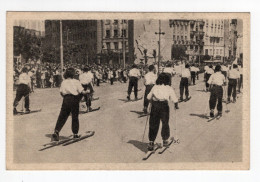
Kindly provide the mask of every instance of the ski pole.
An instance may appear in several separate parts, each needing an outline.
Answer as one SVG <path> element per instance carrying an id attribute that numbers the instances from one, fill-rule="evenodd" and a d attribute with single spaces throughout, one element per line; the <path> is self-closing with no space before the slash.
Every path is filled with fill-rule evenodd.
<path id="1" fill-rule="evenodd" d="M 174 132 L 175 132 L 176 140 L 173 136 L 173 142 L 179 144 L 180 142 L 179 138 L 178 140 L 177 129 L 177 112 L 175 107 L 174 109 L 175 111 L 174 112 L 175 116 L 174 117 L 175 122 L 173 124 L 175 123 Z"/>
<path id="2" fill-rule="evenodd" d="M 150 105 L 149 108 L 149 114 L 148 112 L 146 121 L 143 135 L 142 140 L 142 142 L 144 142 L 144 138 L 146 130 L 146 127 L 148 122 L 149 116 L 151 112 L 151 107 Z M 149 104 L 151 105 L 151 103 Z"/>

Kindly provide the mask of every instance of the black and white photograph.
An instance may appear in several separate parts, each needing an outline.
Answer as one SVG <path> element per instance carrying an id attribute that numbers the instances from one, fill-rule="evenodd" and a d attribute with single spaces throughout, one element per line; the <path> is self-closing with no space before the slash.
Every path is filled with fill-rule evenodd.
<path id="1" fill-rule="evenodd" d="M 33 170 L 38 169 L 127 169 L 249 169 L 250 88 L 250 52 L 249 48 L 250 24 L 250 13 L 116 13 L 30 12 L 7 12 L 6 42 L 7 54 L 7 94 L 6 145 L 7 153 L 6 162 L 7 169 Z"/>

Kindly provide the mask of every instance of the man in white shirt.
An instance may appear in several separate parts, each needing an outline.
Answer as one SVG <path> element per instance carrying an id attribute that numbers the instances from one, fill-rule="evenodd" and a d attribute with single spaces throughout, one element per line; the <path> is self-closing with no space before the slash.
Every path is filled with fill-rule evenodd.
<path id="1" fill-rule="evenodd" d="M 136 101 L 138 98 L 137 99 L 138 93 L 138 79 L 139 79 L 141 75 L 139 70 L 137 69 L 137 65 L 134 64 L 132 67 L 131 71 L 130 69 L 128 76 L 129 74 L 129 79 L 128 94 L 127 99 L 130 100 L 130 96 L 132 91 L 133 86 L 134 88 L 134 93 Z"/>
<path id="2" fill-rule="evenodd" d="M 237 82 L 240 77 L 240 74 L 238 70 L 238 66 L 235 64 L 233 64 L 233 69 L 229 70 L 228 75 L 228 81 L 229 79 L 228 88 L 228 98 L 227 102 L 230 102 L 231 93 L 232 95 L 234 104 L 236 101 L 236 92 Z"/>
<path id="3" fill-rule="evenodd" d="M 186 101 L 187 101 L 192 97 L 189 97 L 189 91 L 188 84 L 189 86 L 188 79 L 191 76 L 189 68 L 190 67 L 189 64 L 186 64 L 185 67 L 186 68 L 182 70 L 181 76 L 180 87 L 179 85 L 180 89 L 180 102 L 184 101 L 183 98 L 184 88 L 185 90 Z"/>
<path id="4" fill-rule="evenodd" d="M 240 79 L 239 80 L 238 93 L 240 93 L 241 89 L 242 86 L 243 88 L 243 65 L 242 63 L 239 67 Z"/>
<path id="5" fill-rule="evenodd" d="M 206 88 L 206 92 L 210 91 L 209 90 L 209 86 L 208 81 L 210 77 L 214 72 L 212 64 L 211 66 L 210 64 L 209 68 L 206 69 L 205 74 L 205 78 Z"/>
<path id="6" fill-rule="evenodd" d="M 145 92 L 144 97 L 144 106 L 143 110 L 146 115 L 147 111 L 147 108 L 149 104 L 149 100 L 147 99 L 147 95 L 148 95 L 155 84 L 156 83 L 157 75 L 155 72 L 155 68 L 154 65 L 150 65 L 149 67 L 149 71 L 144 77 Z"/>
<path id="7" fill-rule="evenodd" d="M 173 74 L 177 74 L 176 73 L 172 67 L 171 68 L 171 64 L 167 64 L 167 65 L 163 70 L 164 74 L 165 73 L 169 76 L 170 80 L 170 85 L 171 87 L 172 77 L 175 75 Z"/>
<path id="8" fill-rule="evenodd" d="M 218 102 L 217 108 L 218 112 L 218 116 L 222 116 L 222 105 L 223 91 L 222 84 L 223 86 L 225 82 L 225 78 L 224 76 L 221 72 L 221 66 L 219 65 L 217 65 L 215 69 L 216 73 L 213 73 L 210 77 L 208 81 L 208 85 L 209 84 L 211 89 L 210 90 L 211 93 L 210 98 L 209 104 L 210 106 L 210 117 L 214 117 L 214 110 L 216 106 L 217 100 Z"/>
<path id="9" fill-rule="evenodd" d="M 87 112 L 92 111 L 91 104 L 92 97 L 94 92 L 93 85 L 93 80 L 94 76 L 93 75 L 89 69 L 90 68 L 85 67 L 83 70 L 83 73 L 79 76 L 79 80 L 82 85 L 83 89 L 89 93 L 85 95 L 84 96 L 86 103 L 87 108 Z"/>
<path id="10" fill-rule="evenodd" d="M 190 67 L 191 79 L 191 83 L 192 81 L 194 86 L 195 85 L 195 81 L 197 69 L 196 70 L 195 64 L 191 64 L 193 65 Z"/>
<path id="11" fill-rule="evenodd" d="M 23 96 L 25 99 L 25 113 L 29 113 L 30 112 L 29 105 L 29 96 L 31 83 L 31 79 L 29 75 L 28 74 L 28 70 L 25 66 L 22 70 L 22 72 L 19 76 L 19 83 L 18 87 L 16 91 L 16 96 L 13 105 L 13 114 L 17 114 L 17 110 L 16 107 L 18 106 L 19 102 L 22 98 Z"/>
<path id="12" fill-rule="evenodd" d="M 178 109 L 178 99 L 173 88 L 169 86 L 170 80 L 167 74 L 163 73 L 161 73 L 158 78 L 155 85 L 150 92 L 147 97 L 147 99 L 151 101 L 152 105 L 151 110 L 149 121 L 149 132 L 148 136 L 149 140 L 148 149 L 150 151 L 154 150 L 154 142 L 156 139 L 160 124 L 160 120 L 162 123 L 161 135 L 163 140 L 163 144 L 166 148 L 169 144 L 168 140 L 170 136 L 169 117 L 170 112 L 169 111 L 169 102 L 171 101 L 175 104 L 175 108 Z"/>

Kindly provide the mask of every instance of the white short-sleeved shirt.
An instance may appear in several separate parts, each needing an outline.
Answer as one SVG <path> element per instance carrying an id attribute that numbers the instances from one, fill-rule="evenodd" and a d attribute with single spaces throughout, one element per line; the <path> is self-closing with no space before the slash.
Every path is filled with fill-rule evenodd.
<path id="1" fill-rule="evenodd" d="M 31 83 L 31 79 L 29 75 L 27 73 L 23 73 L 19 75 L 19 84 L 23 84 L 27 85 Z"/>
<path id="2" fill-rule="evenodd" d="M 233 69 L 229 70 L 228 74 L 228 78 L 232 79 L 236 79 L 240 78 L 240 74 L 238 70 L 236 69 Z"/>
<path id="3" fill-rule="evenodd" d="M 220 72 L 215 72 L 217 73 L 212 74 L 209 79 L 208 82 L 208 84 L 212 84 L 222 86 L 224 84 L 225 80 L 225 76 Z"/>
<path id="4" fill-rule="evenodd" d="M 189 69 L 185 68 L 186 69 L 182 70 L 181 77 L 185 78 L 189 78 L 191 76 L 190 71 Z"/>
<path id="5" fill-rule="evenodd" d="M 197 72 L 197 68 L 193 66 L 191 68 L 190 66 L 190 71 L 193 72 Z"/>
<path id="6" fill-rule="evenodd" d="M 93 79 L 93 74 L 91 72 L 87 72 L 87 73 L 80 74 L 79 79 L 80 83 L 84 85 L 91 83 Z"/>
<path id="7" fill-rule="evenodd" d="M 130 70 L 129 73 L 129 77 L 140 77 L 141 76 L 140 71 L 136 68 L 134 68 Z"/>
<path id="8" fill-rule="evenodd" d="M 166 73 L 173 75 L 175 74 L 175 73 L 174 69 L 170 67 L 165 67 L 167 68 L 164 68 L 163 72 Z"/>
<path id="9" fill-rule="evenodd" d="M 172 102 L 177 103 L 178 101 L 178 99 L 173 88 L 167 85 L 168 86 L 162 85 L 155 85 L 150 92 L 147 97 L 148 100 L 159 101 L 174 101 Z"/>
<path id="10" fill-rule="evenodd" d="M 72 79 L 65 79 L 62 83 L 60 89 L 60 93 L 61 91 L 62 95 L 66 95 L 71 94 L 76 96 L 80 94 L 84 89 L 79 81 L 80 80 Z"/>
<path id="11" fill-rule="evenodd" d="M 208 68 L 206 71 L 207 74 L 214 74 L 214 70 L 212 68 Z"/>
<path id="12" fill-rule="evenodd" d="M 157 79 L 157 75 L 152 72 L 148 72 L 144 77 L 144 84 L 147 85 L 154 85 L 155 84 Z"/>

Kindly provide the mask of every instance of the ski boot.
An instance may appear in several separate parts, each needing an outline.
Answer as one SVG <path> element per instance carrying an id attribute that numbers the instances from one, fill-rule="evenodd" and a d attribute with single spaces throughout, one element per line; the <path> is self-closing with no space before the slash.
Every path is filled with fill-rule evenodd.
<path id="1" fill-rule="evenodd" d="M 127 96 L 128 101 L 130 101 L 130 96 Z"/>
<path id="2" fill-rule="evenodd" d="M 150 151 L 153 151 L 154 149 L 154 142 L 152 141 L 150 141 L 147 148 L 149 152 Z"/>
<path id="3" fill-rule="evenodd" d="M 25 114 L 29 114 L 30 113 L 30 109 L 26 109 L 24 113 Z"/>
<path id="4" fill-rule="evenodd" d="M 230 97 L 228 97 L 227 99 L 227 103 L 228 105 L 231 101 L 230 102 Z"/>
<path id="5" fill-rule="evenodd" d="M 236 103 L 236 98 L 233 98 L 233 103 Z"/>
<path id="6" fill-rule="evenodd" d="M 59 141 L 59 134 L 56 130 L 53 135 L 52 133 L 52 141 Z"/>
<path id="7" fill-rule="evenodd" d="M 148 113 L 147 108 L 148 107 L 144 107 L 143 111 L 145 115 L 146 114 Z"/>
<path id="8" fill-rule="evenodd" d="M 79 138 L 81 137 L 77 134 L 74 134 L 73 137 L 75 139 Z"/>
<path id="9" fill-rule="evenodd" d="M 214 110 L 211 110 L 210 113 L 210 117 L 213 118 L 214 116 Z"/>
<path id="10" fill-rule="evenodd" d="M 170 142 L 167 140 L 163 140 L 163 147 L 167 147 L 170 146 Z"/>
<path id="11" fill-rule="evenodd" d="M 16 108 L 13 108 L 13 113 L 15 116 L 18 112 Z"/>

